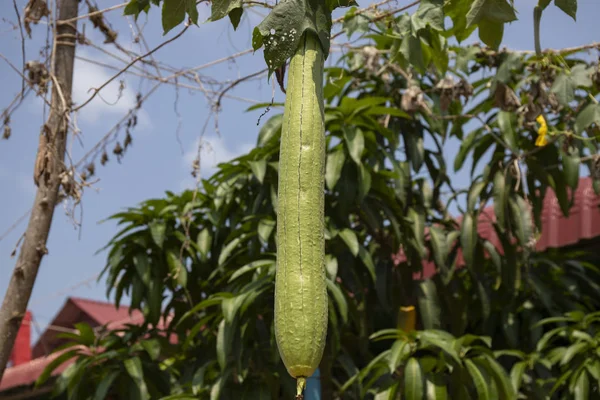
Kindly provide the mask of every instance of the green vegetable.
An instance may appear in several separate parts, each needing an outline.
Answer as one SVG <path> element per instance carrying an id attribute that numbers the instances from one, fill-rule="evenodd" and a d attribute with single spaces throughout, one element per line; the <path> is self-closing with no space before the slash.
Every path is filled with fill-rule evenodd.
<path id="1" fill-rule="evenodd" d="M 328 300 L 325 267 L 324 230 L 324 179 L 326 150 L 324 124 L 323 78 L 324 59 L 323 50 L 316 36 L 310 32 L 306 32 L 290 62 L 280 150 L 277 222 L 277 263 L 275 293 L 275 333 L 280 355 L 290 375 L 297 379 L 298 395 L 302 393 L 307 377 L 311 376 L 319 365 L 325 346 L 328 318 Z"/>

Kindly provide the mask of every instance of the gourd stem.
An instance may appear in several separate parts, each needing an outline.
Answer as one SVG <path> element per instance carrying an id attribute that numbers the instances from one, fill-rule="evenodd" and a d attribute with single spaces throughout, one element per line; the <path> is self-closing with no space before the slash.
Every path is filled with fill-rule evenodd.
<path id="1" fill-rule="evenodd" d="M 306 378 L 304 377 L 298 377 L 297 380 L 297 391 L 296 400 L 303 400 L 304 397 L 303 394 L 306 387 Z"/>

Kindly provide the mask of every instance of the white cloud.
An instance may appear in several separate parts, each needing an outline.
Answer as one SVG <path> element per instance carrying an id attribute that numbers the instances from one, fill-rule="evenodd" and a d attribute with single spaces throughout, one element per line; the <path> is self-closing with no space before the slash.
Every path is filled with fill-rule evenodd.
<path id="1" fill-rule="evenodd" d="M 80 111 L 78 119 L 87 122 L 95 122 L 108 116 L 120 116 L 124 115 L 136 105 L 136 91 L 132 89 L 133 85 L 131 81 L 127 79 L 125 75 L 122 75 L 103 88 L 93 100 Z M 79 59 L 76 59 L 73 91 L 73 98 L 75 103 L 80 105 L 87 101 L 93 93 L 93 88 L 98 88 L 110 79 L 117 71 Z M 107 60 L 98 59 L 86 51 L 79 51 L 78 56 L 90 60 L 97 60 L 103 63 L 107 63 Z M 148 117 L 146 113 L 142 113 L 137 118 L 146 124 Z M 111 65 L 115 64 L 110 62 Z"/>
<path id="2" fill-rule="evenodd" d="M 254 146 L 250 143 L 241 143 L 232 139 L 227 140 L 220 136 L 213 135 L 202 138 L 197 138 L 189 148 L 183 157 L 183 166 L 188 177 L 181 182 L 182 188 L 189 188 L 195 186 L 195 180 L 190 174 L 192 169 L 192 165 L 198 154 L 198 149 L 200 145 L 202 146 L 200 152 L 200 172 L 202 177 L 207 177 L 215 173 L 218 163 L 226 162 L 250 151 Z"/>

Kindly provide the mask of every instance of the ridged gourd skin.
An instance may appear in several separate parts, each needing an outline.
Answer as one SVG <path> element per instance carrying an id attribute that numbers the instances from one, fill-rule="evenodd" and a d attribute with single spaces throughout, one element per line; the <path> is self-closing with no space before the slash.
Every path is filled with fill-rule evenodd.
<path id="1" fill-rule="evenodd" d="M 325 269 L 324 214 L 324 177 L 326 149 L 324 121 L 323 80 L 324 57 L 322 48 L 315 35 L 306 32 L 300 42 L 299 47 L 290 62 L 280 150 L 277 218 L 277 263 L 275 289 L 275 335 L 280 355 L 290 375 L 298 380 L 298 385 L 303 385 L 306 378 L 312 375 L 320 363 L 325 347 L 328 319 L 328 298 Z"/>

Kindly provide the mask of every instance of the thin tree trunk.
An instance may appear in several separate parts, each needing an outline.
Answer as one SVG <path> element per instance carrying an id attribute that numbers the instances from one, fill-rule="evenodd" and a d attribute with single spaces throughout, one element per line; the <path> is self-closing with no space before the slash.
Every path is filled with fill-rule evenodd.
<path id="1" fill-rule="evenodd" d="M 34 177 L 38 187 L 31 214 L 22 245 L 0 312 L 0 380 L 1 380 L 12 350 L 22 319 L 25 314 L 42 258 L 48 252 L 46 246 L 61 183 L 60 174 L 65 171 L 64 162 L 67 141 L 68 125 L 67 119 L 70 111 L 75 51 L 76 20 L 68 24 L 57 24 L 56 38 L 54 37 L 53 71 L 51 103 L 51 108 L 48 119 L 41 132 Z M 74 19 L 78 14 L 78 0 L 60 0 L 58 21 Z"/>

